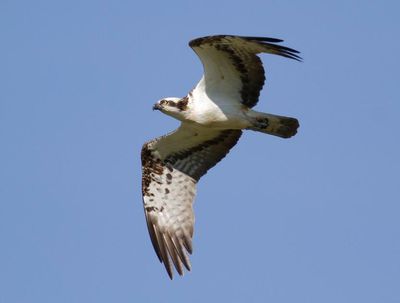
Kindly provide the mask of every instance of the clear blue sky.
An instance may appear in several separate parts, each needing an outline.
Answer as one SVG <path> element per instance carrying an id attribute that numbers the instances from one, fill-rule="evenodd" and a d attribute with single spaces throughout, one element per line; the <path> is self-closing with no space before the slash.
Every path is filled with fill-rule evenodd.
<path id="1" fill-rule="evenodd" d="M 399 134 L 400 6 L 399 1 L 143 1 L 0 1 L 0 244 L 0 303 L 51 302 L 294 302 L 299 303 L 400 302 L 400 138 Z M 247 132 L 228 157 L 201 180 L 195 205 L 196 221 L 192 272 L 170 281 L 156 257 L 147 234 L 140 193 L 140 150 L 143 142 L 177 128 L 178 122 L 151 109 L 154 101 L 167 96 L 184 96 L 198 81 L 202 73 L 201 63 L 186 43 L 194 37 L 220 33 L 283 38 L 286 45 L 302 52 L 304 64 L 267 54 L 262 57 L 269 75 L 257 110 L 297 117 L 301 124 L 299 134 L 289 141 L 257 133 Z"/>

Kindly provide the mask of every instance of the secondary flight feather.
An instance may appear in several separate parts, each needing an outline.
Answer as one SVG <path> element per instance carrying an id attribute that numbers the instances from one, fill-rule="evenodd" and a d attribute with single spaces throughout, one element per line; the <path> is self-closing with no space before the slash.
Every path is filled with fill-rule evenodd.
<path id="1" fill-rule="evenodd" d="M 297 119 L 260 112 L 250 109 L 256 105 L 265 80 L 265 72 L 258 54 L 267 53 L 281 56 L 300 61 L 299 52 L 293 49 L 279 45 L 282 40 L 273 38 L 224 35 L 217 35 L 194 39 L 188 43 L 203 63 L 204 75 L 194 89 L 184 98 L 163 98 L 154 105 L 153 109 L 158 110 L 181 121 L 180 127 L 173 132 L 145 143 L 142 149 L 142 194 L 147 225 L 152 243 L 159 260 L 163 263 L 170 278 L 173 278 L 173 266 L 180 275 L 184 275 L 184 268 L 190 270 L 191 266 L 188 254 L 192 254 L 192 243 L 194 224 L 193 202 L 196 192 L 196 184 L 203 175 L 225 157 L 233 146 L 238 142 L 243 130 L 252 130 L 284 138 L 289 138 L 295 135 L 299 124 Z"/>

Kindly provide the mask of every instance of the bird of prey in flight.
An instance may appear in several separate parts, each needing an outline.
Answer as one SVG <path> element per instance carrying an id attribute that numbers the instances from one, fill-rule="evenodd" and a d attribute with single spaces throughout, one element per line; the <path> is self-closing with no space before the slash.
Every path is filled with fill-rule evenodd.
<path id="1" fill-rule="evenodd" d="M 171 261 L 180 275 L 184 274 L 184 267 L 189 271 L 191 267 L 188 255 L 192 253 L 192 241 L 194 226 L 193 202 L 196 191 L 196 184 L 204 174 L 226 156 L 229 151 L 238 141 L 244 130 L 250 130 L 285 138 L 289 138 L 295 135 L 299 124 L 298 119 L 259 112 L 251 109 L 257 104 L 265 79 L 264 68 L 258 54 L 267 53 L 281 56 L 300 61 L 299 51 L 277 44 L 284 40 L 262 37 L 250 37 L 227 35 L 214 35 L 195 39 L 189 42 L 189 46 L 193 49 L 200 59 L 204 68 L 204 75 L 192 91 L 182 98 L 163 98 L 154 105 L 154 109 L 181 121 L 179 128 L 173 132 L 150 141 L 144 144 L 141 152 L 142 166 L 142 191 L 145 215 L 152 244 L 159 259 L 164 265 L 170 278 L 174 277 Z"/>

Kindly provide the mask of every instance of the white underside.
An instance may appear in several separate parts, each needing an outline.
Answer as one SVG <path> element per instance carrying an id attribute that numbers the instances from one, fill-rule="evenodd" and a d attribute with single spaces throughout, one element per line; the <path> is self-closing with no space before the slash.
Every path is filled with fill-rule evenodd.
<path id="1" fill-rule="evenodd" d="M 187 122 L 191 122 L 216 129 L 244 129 L 249 127 L 253 124 L 250 122 L 257 112 L 251 110 L 240 103 L 240 95 L 234 91 L 230 96 L 225 93 L 222 96 L 218 91 L 214 91 L 211 89 L 205 90 L 205 82 L 203 77 L 189 96 L 189 107 L 184 120 Z"/>

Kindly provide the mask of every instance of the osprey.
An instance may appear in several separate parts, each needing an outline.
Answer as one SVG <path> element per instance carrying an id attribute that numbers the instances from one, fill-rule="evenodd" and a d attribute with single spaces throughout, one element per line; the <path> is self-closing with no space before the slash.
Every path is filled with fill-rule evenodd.
<path id="1" fill-rule="evenodd" d="M 296 134 L 299 124 L 297 119 L 260 112 L 250 109 L 256 105 L 265 80 L 264 68 L 257 54 L 266 53 L 278 55 L 300 61 L 299 52 L 293 49 L 276 44 L 284 40 L 262 37 L 247 37 L 227 35 L 215 35 L 190 40 L 189 45 L 199 57 L 204 67 L 204 75 L 196 86 L 185 98 L 165 98 L 158 101 L 152 108 L 182 121 L 180 127 L 173 132 L 145 143 L 141 151 L 142 167 L 142 191 L 144 208 L 148 229 L 154 249 L 159 259 L 164 265 L 171 280 L 173 276 L 172 261 L 178 273 L 183 276 L 184 268 L 190 271 L 191 267 L 187 252 L 191 255 L 194 220 L 193 203 L 196 190 L 196 184 L 203 175 L 225 157 L 231 148 L 238 142 L 243 130 L 252 130 L 284 138 L 289 138 Z"/>

